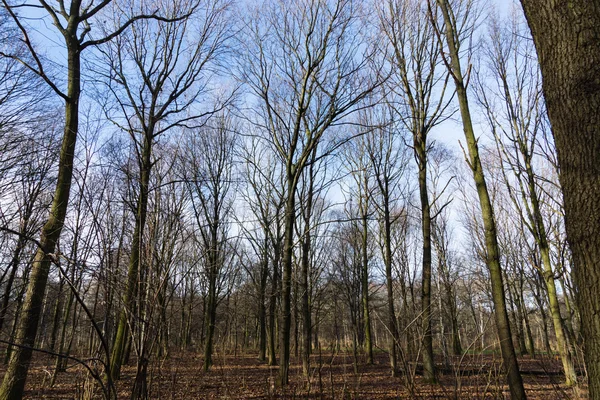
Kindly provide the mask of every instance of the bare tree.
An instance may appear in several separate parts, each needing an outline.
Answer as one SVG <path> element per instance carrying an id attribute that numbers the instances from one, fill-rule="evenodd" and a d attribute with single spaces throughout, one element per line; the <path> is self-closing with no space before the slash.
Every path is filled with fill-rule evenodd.
<path id="1" fill-rule="evenodd" d="M 0 127 L 0 149 L 2 149 L 2 167 L 0 167 L 0 174 L 10 163 L 6 157 L 11 154 L 10 149 L 14 149 L 21 141 L 23 128 L 32 123 L 42 122 L 43 117 L 47 116 L 50 90 L 48 86 L 44 85 L 42 79 L 20 61 L 33 62 L 32 58 L 25 43 L 19 40 L 20 31 L 7 8 L 3 6 L 0 10 Z"/>
<path id="2" fill-rule="evenodd" d="M 185 170 L 189 171 L 185 177 L 190 193 L 193 212 L 198 231 L 197 235 L 203 249 L 208 286 L 207 300 L 204 325 L 205 329 L 204 370 L 208 371 L 212 365 L 212 356 L 218 294 L 218 285 L 226 259 L 227 243 L 234 198 L 232 194 L 235 190 L 233 158 L 236 144 L 235 136 L 237 133 L 230 115 L 220 115 L 213 118 L 211 123 L 191 137 L 186 152 Z"/>
<path id="3" fill-rule="evenodd" d="M 68 205 L 73 169 L 73 162 L 79 124 L 79 109 L 81 93 L 81 55 L 87 49 L 109 41 L 119 36 L 136 20 L 160 18 L 153 13 L 136 15 L 122 21 L 113 30 L 98 38 L 91 38 L 92 24 L 98 14 L 110 4 L 112 0 L 93 1 L 86 3 L 74 1 L 67 8 L 62 0 L 55 5 L 42 1 L 22 4 L 3 0 L 2 4 L 19 30 L 28 51 L 28 59 L 18 53 L 14 54 L 8 53 L 4 55 L 21 63 L 28 69 L 40 77 L 65 104 L 65 125 L 60 152 L 57 183 L 49 217 L 41 232 L 41 237 L 30 277 L 21 319 L 15 341 L 18 346 L 12 354 L 8 369 L 0 389 L 0 398 L 20 398 L 23 392 L 37 331 L 49 271 L 57 243 L 63 227 Z M 51 21 L 62 40 L 67 55 L 66 78 L 62 82 L 48 73 L 48 67 L 31 36 L 31 32 L 17 14 L 17 7 L 39 7 Z"/>
<path id="4" fill-rule="evenodd" d="M 372 228 L 370 224 L 374 213 L 373 206 L 373 193 L 376 183 L 373 178 L 373 167 L 368 148 L 368 138 L 364 134 L 346 145 L 345 153 L 348 173 L 352 178 L 353 184 L 350 190 L 352 199 L 356 199 L 357 217 L 360 223 L 360 227 L 356 226 L 360 231 L 361 286 L 362 306 L 362 313 L 364 325 L 364 343 L 367 356 L 367 364 L 373 364 L 373 341 L 370 299 L 370 273 L 373 256 L 369 240 Z M 364 125 L 368 127 L 370 122 L 363 121 Z"/>
<path id="5" fill-rule="evenodd" d="M 430 176 L 432 188 L 431 193 L 435 200 L 432 205 L 432 212 L 436 216 L 432 223 L 432 242 L 437 258 L 437 275 L 442 287 L 443 291 L 438 293 L 439 301 L 444 304 L 445 315 L 440 316 L 444 329 L 448 326 L 451 337 L 451 344 L 452 354 L 459 355 L 463 353 L 459 331 L 458 308 L 456 290 L 456 283 L 459 279 L 458 262 L 458 256 L 456 251 L 452 246 L 451 237 L 454 231 L 452 223 L 450 204 L 453 200 L 453 188 L 450 188 L 450 182 L 455 176 L 451 164 L 456 161 L 455 155 L 442 145 L 438 145 L 432 152 L 430 156 Z M 447 347 L 447 340 L 443 337 L 443 348 Z"/>
<path id="6" fill-rule="evenodd" d="M 0 206 L 0 212 L 2 223 L 0 230 L 6 229 L 15 234 L 10 260 L 3 272 L 0 281 L 5 285 L 0 306 L 0 331 L 3 328 L 16 275 L 23 260 L 27 255 L 26 248 L 30 240 L 41 227 L 41 221 L 49 206 L 49 192 L 55 177 L 58 126 L 30 125 L 31 131 L 22 133 L 27 138 L 21 140 L 17 149 L 21 157 L 10 179 L 2 187 L 3 197 L 12 201 Z"/>
<path id="7" fill-rule="evenodd" d="M 545 111 L 537 62 L 533 54 L 533 45 L 528 43 L 518 26 L 519 22 L 514 15 L 508 28 L 502 28 L 499 20 L 493 20 L 490 29 L 490 45 L 486 54 L 487 68 L 491 75 L 490 80 L 483 70 L 476 81 L 478 99 L 484 108 L 489 126 L 494 136 L 509 196 L 521 219 L 534 239 L 540 253 L 552 319 L 559 352 L 562 360 L 566 382 L 570 386 L 576 384 L 577 379 L 560 309 L 555 281 L 555 269 L 552 264 L 547 229 L 541 210 L 540 194 L 542 190 L 540 184 L 541 179 L 535 170 L 538 136 L 543 128 L 545 120 Z"/>
<path id="8" fill-rule="evenodd" d="M 281 230 L 281 212 L 284 202 L 284 194 L 280 183 L 281 175 L 277 156 L 270 147 L 261 142 L 259 137 L 253 136 L 247 140 L 241 156 L 244 166 L 245 187 L 242 194 L 251 214 L 256 221 L 253 225 L 240 221 L 241 226 L 254 251 L 260 258 L 261 267 L 255 282 L 258 286 L 258 313 L 260 330 L 259 337 L 259 360 L 264 361 L 268 357 L 268 365 L 276 365 L 275 342 L 275 313 L 278 294 L 277 289 L 278 285 L 281 254 L 280 253 L 282 239 Z M 270 280 L 270 294 L 266 291 Z M 266 302 L 269 297 L 268 308 Z"/>
<path id="9" fill-rule="evenodd" d="M 496 225 L 492 203 L 488 189 L 479 152 L 479 147 L 473 126 L 468 99 L 467 88 L 468 81 L 467 72 L 463 70 L 461 48 L 471 36 L 473 32 L 476 6 L 472 0 L 460 0 L 452 2 L 448 0 L 437 0 L 437 6 L 434 10 L 440 10 L 442 23 L 440 28 L 437 23 L 438 15 L 430 8 L 430 18 L 435 27 L 438 36 L 444 43 L 444 51 L 448 51 L 448 55 L 442 54 L 455 85 L 468 152 L 467 162 L 471 170 L 477 191 L 482 215 L 485 238 L 485 259 L 490 273 L 492 294 L 495 308 L 496 324 L 512 399 L 525 399 L 526 397 L 512 340 L 510 325 L 506 308 L 506 304 Z"/>
<path id="10" fill-rule="evenodd" d="M 418 172 L 423 242 L 422 283 L 423 359 L 425 380 L 436 382 L 436 377 L 431 330 L 432 317 L 431 292 L 432 260 L 431 231 L 432 216 L 429 195 L 427 166 L 428 162 L 427 156 L 432 146 L 428 139 L 428 133 L 449 116 L 446 112 L 451 96 L 446 95 L 447 84 L 450 75 L 441 63 L 440 52 L 441 44 L 435 36 L 433 26 L 427 22 L 427 2 L 418 0 L 392 0 L 380 9 L 380 26 L 391 47 L 389 60 L 393 69 L 390 90 L 398 96 L 398 100 L 390 99 L 397 116 L 413 137 L 413 149 L 418 168 Z"/>
<path id="11" fill-rule="evenodd" d="M 323 1 L 304 1 L 294 4 L 275 2 L 267 4 L 253 14 L 254 20 L 247 23 L 247 53 L 242 67 L 241 76 L 259 102 L 260 110 L 254 122 L 268 134 L 267 138 L 273 145 L 281 161 L 285 166 L 285 190 L 286 196 L 283 253 L 282 262 L 282 313 L 280 341 L 280 359 L 279 380 L 282 385 L 288 384 L 291 313 L 291 289 L 294 224 L 296 216 L 296 189 L 303 170 L 309 165 L 311 156 L 328 131 L 336 125 L 340 124 L 379 83 L 377 73 L 366 71 L 373 50 L 358 32 L 359 21 L 355 12 L 358 5 L 351 0 Z"/>
<path id="12" fill-rule="evenodd" d="M 184 15 L 185 19 L 167 23 L 151 19 L 138 20 L 130 32 L 117 38 L 101 48 L 108 70 L 103 72 L 106 85 L 115 103 L 107 103 L 106 114 L 119 128 L 129 133 L 135 146 L 138 171 L 137 201 L 135 207 L 135 224 L 124 301 L 125 308 L 120 316 L 111 359 L 111 373 L 114 379 L 119 377 L 129 331 L 128 312 L 133 311 L 138 275 L 140 271 L 140 255 L 143 248 L 142 240 L 145 230 L 152 167 L 154 163 L 153 147 L 160 136 L 175 127 L 192 127 L 201 125 L 215 110 L 212 106 L 199 104 L 209 93 L 212 74 L 229 38 L 228 22 L 228 5 L 227 1 L 211 0 L 196 2 L 184 0 L 163 5 L 163 10 L 173 21 L 179 15 Z M 146 12 L 151 5 L 134 3 L 125 5 L 118 13 L 133 14 Z M 217 105 L 216 110 L 223 106 Z"/>
<path id="13" fill-rule="evenodd" d="M 396 213 L 401 199 L 407 196 L 407 175 L 409 160 L 402 138 L 402 130 L 394 119 L 393 110 L 387 103 L 379 107 L 368 110 L 361 115 L 367 130 L 364 136 L 357 141 L 365 148 L 360 150 L 354 150 L 355 157 L 364 151 L 365 162 L 369 165 L 356 170 L 355 174 L 366 174 L 367 178 L 363 179 L 363 186 L 372 181 L 372 188 L 365 186 L 365 201 L 371 202 L 375 218 L 379 223 L 379 234 L 378 239 L 385 271 L 387 298 L 387 328 L 389 332 L 389 352 L 392 377 L 397 373 L 397 354 L 399 339 L 397 319 L 395 308 L 393 267 L 394 261 L 392 238 L 392 230 L 402 217 L 402 213 Z M 349 155 L 350 164 L 356 166 Z M 363 211 L 359 199 L 359 210 Z M 362 186 L 357 182 L 359 188 Z"/>

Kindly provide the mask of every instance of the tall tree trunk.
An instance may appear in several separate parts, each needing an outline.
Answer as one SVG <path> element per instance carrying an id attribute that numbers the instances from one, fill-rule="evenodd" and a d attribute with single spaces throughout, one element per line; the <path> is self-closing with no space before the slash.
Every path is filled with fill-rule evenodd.
<path id="1" fill-rule="evenodd" d="M 548 245 L 545 239 L 540 240 L 540 249 L 542 261 L 544 266 L 543 277 L 546 284 L 550 309 L 550 313 L 552 320 L 557 343 L 557 347 L 562 363 L 564 371 L 566 384 L 569 386 L 577 384 L 577 378 L 572 356 L 566 336 L 562 317 L 560 311 L 560 307 L 554 277 L 554 273 L 551 265 L 549 249 Z"/>
<path id="2" fill-rule="evenodd" d="M 70 289 L 70 294 L 67 301 L 64 311 L 60 331 L 60 337 L 58 343 L 58 353 L 63 354 L 65 350 L 66 339 L 66 335 L 68 326 L 69 319 L 71 315 L 71 310 L 73 306 L 74 296 Z M 62 357 L 57 357 L 55 361 L 55 365 L 54 370 L 52 375 L 51 384 L 53 385 L 57 376 L 59 372 L 64 372 L 66 368 L 66 360 Z"/>
<path id="3" fill-rule="evenodd" d="M 287 199 L 285 207 L 283 252 L 282 267 L 283 271 L 282 280 L 281 307 L 281 315 L 279 359 L 279 374 L 278 378 L 280 385 L 284 386 L 288 384 L 288 380 L 290 356 L 290 344 L 291 322 L 292 317 L 291 310 L 291 294 L 293 243 L 295 212 L 295 204 L 296 178 L 293 171 L 288 171 L 287 195 Z"/>
<path id="4" fill-rule="evenodd" d="M 550 313 L 552 320 L 557 343 L 558 350 L 562 363 L 564 371 L 566 384 L 569 386 L 577 384 L 577 378 L 572 356 L 566 336 L 564 323 L 561 315 L 554 276 L 554 269 L 551 262 L 550 255 L 550 249 L 548 241 L 546 228 L 544 223 L 537 192 L 536 187 L 535 177 L 531 163 L 530 156 L 526 154 L 525 163 L 527 179 L 527 185 L 531 206 L 531 212 L 533 231 L 533 235 L 539 247 L 542 262 L 543 270 L 542 276 L 546 285 L 550 309 Z"/>
<path id="5" fill-rule="evenodd" d="M 273 366 L 277 365 L 276 352 L 276 334 L 277 330 L 276 323 L 276 308 L 278 296 L 279 269 L 280 257 L 280 245 L 276 243 L 274 244 L 273 271 L 269 304 L 269 324 L 268 359 L 268 365 Z"/>
<path id="6" fill-rule="evenodd" d="M 184 342 L 186 347 L 190 345 L 192 341 L 192 328 L 193 314 L 194 304 L 195 292 L 193 286 L 191 286 L 190 299 L 189 299 L 187 315 L 186 320 L 185 334 L 184 338 L 185 338 Z M 192 285 L 192 282 L 189 284 Z"/>
<path id="7" fill-rule="evenodd" d="M 497 232 L 491 200 L 489 195 L 479 154 L 478 143 L 473 128 L 466 89 L 461 66 L 457 40 L 458 35 L 455 28 L 448 0 L 436 0 L 441 9 L 444 21 L 446 41 L 450 57 L 450 67 L 456 87 L 456 91 L 469 155 L 469 165 L 472 171 L 481 209 L 485 236 L 486 261 L 490 274 L 493 303 L 494 303 L 496 324 L 504 365 L 507 371 L 507 377 L 512 400 L 520 400 L 526 398 L 525 392 L 514 348 L 506 305 L 505 295 L 497 236 Z"/>
<path id="8" fill-rule="evenodd" d="M 452 338 L 452 355 L 462 355 L 463 350 L 462 349 L 459 332 L 457 302 L 456 297 L 451 278 L 449 268 L 446 251 L 447 250 L 441 242 L 441 239 L 434 235 L 433 237 L 437 252 L 439 273 L 441 275 L 444 294 L 440 293 L 439 295 L 445 299 Z"/>
<path id="9" fill-rule="evenodd" d="M 309 377 L 310 367 L 311 341 L 312 331 L 310 300 L 309 272 L 310 268 L 311 232 L 310 222 L 310 218 L 312 206 L 312 186 L 309 190 L 308 198 L 306 204 L 307 209 L 304 211 L 307 215 L 305 215 L 302 248 L 301 271 L 301 301 L 303 325 L 302 352 L 303 373 L 305 377 Z"/>
<path id="10" fill-rule="evenodd" d="M 150 126 L 145 134 L 140 163 L 139 197 L 137 202 L 137 206 L 134 229 L 129 260 L 129 265 L 125 291 L 123 308 L 119 315 L 117 330 L 112 352 L 110 369 L 113 381 L 119 379 L 120 375 L 120 369 L 126 358 L 128 337 L 130 335 L 129 328 L 129 314 L 134 312 L 140 273 L 140 261 L 142 242 L 142 238 L 145 227 L 147 215 L 149 187 L 151 168 L 152 165 L 151 160 L 153 136 L 151 133 L 154 129 Z"/>
<path id="11" fill-rule="evenodd" d="M 57 335 L 59 328 L 60 322 L 60 318 L 62 311 L 62 294 L 64 283 L 64 277 L 60 277 L 59 286 L 55 303 L 54 311 L 52 321 L 52 328 L 50 337 L 49 348 L 50 351 L 55 352 L 56 346 L 56 341 Z"/>
<path id="12" fill-rule="evenodd" d="M 307 171 L 308 175 L 306 185 L 306 197 L 302 212 L 304 222 L 302 239 L 301 270 L 301 302 L 303 325 L 302 353 L 303 373 L 305 377 L 308 377 L 310 372 L 310 360 L 312 340 L 311 296 L 310 278 L 311 256 L 311 229 L 311 219 L 313 212 L 315 162 L 317 153 L 315 148 L 311 156 L 311 162 Z"/>
<path id="13" fill-rule="evenodd" d="M 444 310 L 443 304 L 442 289 L 441 278 L 439 272 L 436 281 L 436 287 L 438 294 L 437 298 L 438 302 L 438 312 L 439 316 L 437 320 L 439 325 L 439 335 L 442 352 L 443 356 L 443 360 L 445 368 L 449 368 L 450 366 L 449 353 L 447 336 L 446 329 L 446 323 L 448 322 L 448 318 L 447 314 Z"/>
<path id="14" fill-rule="evenodd" d="M 269 260 L 268 254 L 269 248 L 268 244 L 269 240 L 267 231 L 265 231 L 265 236 L 264 251 L 260 275 L 259 298 L 259 316 L 258 320 L 259 326 L 259 354 L 258 359 L 262 362 L 266 361 L 267 339 L 267 323 L 266 319 L 267 315 L 266 304 L 266 296 Z"/>
<path id="15" fill-rule="evenodd" d="M 576 319 L 576 310 L 573 309 L 572 304 L 569 293 L 565 284 L 565 279 L 563 275 L 559 279 L 559 283 L 561 287 L 561 290 L 564 295 L 565 306 L 567 314 L 567 316 L 564 320 L 565 324 L 565 330 L 567 335 L 569 339 L 573 344 L 577 343 L 577 337 L 573 322 L 574 319 Z M 563 268 L 561 264 L 559 271 L 564 271 L 564 266 Z"/>
<path id="16" fill-rule="evenodd" d="M 386 280 L 388 315 L 388 323 L 390 331 L 389 354 L 391 371 L 392 377 L 396 376 L 397 370 L 397 349 L 399 337 L 398 332 L 394 302 L 393 287 L 392 264 L 391 233 L 391 221 L 388 186 L 386 181 L 383 204 L 384 208 L 384 257 Z"/>
<path id="17" fill-rule="evenodd" d="M 298 271 L 294 270 L 292 279 L 293 285 L 292 291 L 293 311 L 293 332 L 294 345 L 293 347 L 294 351 L 294 355 L 297 359 L 299 356 L 299 330 L 300 324 L 299 307 L 299 298 L 298 300 L 299 292 Z M 298 265 L 295 256 L 293 264 L 297 269 Z"/>
<path id="18" fill-rule="evenodd" d="M 211 248 L 212 247 L 208 253 L 213 255 L 209 256 L 209 283 L 207 303 L 207 307 L 205 315 L 205 326 L 206 332 L 205 336 L 204 359 L 203 367 L 204 371 L 208 371 L 212 365 L 212 361 L 213 343 L 216 317 L 217 295 L 216 290 L 218 270 L 218 264 L 217 266 L 219 256 L 216 254 L 217 238 L 216 229 L 214 229 Z"/>
<path id="19" fill-rule="evenodd" d="M 368 210 L 366 204 L 361 203 L 362 223 L 361 250 L 362 260 L 362 269 L 361 273 L 362 281 L 362 301 L 365 345 L 367 358 L 367 364 L 373 364 L 373 353 L 372 332 L 369 301 L 369 270 L 368 247 L 368 221 L 367 216 Z M 367 202 L 366 198 L 360 201 L 363 202 Z"/>
<path id="20" fill-rule="evenodd" d="M 600 120 L 597 113 L 600 108 L 600 84 L 598 80 L 600 61 L 600 5 L 597 1 L 573 0 L 565 2 L 538 0 L 521 0 L 534 39 L 543 78 L 543 85 L 549 117 L 552 124 L 560 169 L 560 181 L 563 188 L 567 236 L 573 255 L 573 269 L 578 291 L 578 301 L 581 314 L 582 332 L 585 340 L 584 351 L 588 374 L 590 398 L 600 400 L 600 297 L 597 290 L 600 285 Z"/>
<path id="21" fill-rule="evenodd" d="M 527 337 L 528 353 L 533 357 L 535 357 L 535 347 L 531 326 L 529 319 L 529 314 L 526 307 L 524 307 L 524 321 L 525 329 Z M 521 300 L 524 304 L 524 300 L 522 297 Z"/>
<path id="22" fill-rule="evenodd" d="M 543 308 L 540 308 L 541 317 L 542 317 L 544 346 L 546 351 L 547 355 L 550 356 L 552 351 L 549 338 L 548 326 L 547 317 L 546 313 Z"/>
<path id="23" fill-rule="evenodd" d="M 97 332 L 94 328 L 93 324 L 90 324 L 90 328 L 87 347 L 88 354 L 93 354 L 99 338 L 96 337 Z M 95 289 L 94 299 L 91 313 L 93 320 L 96 321 L 97 319 L 97 311 L 100 295 L 100 287 L 99 282 L 96 282 Z"/>
<path id="24" fill-rule="evenodd" d="M 158 332 L 158 342 L 157 355 L 159 358 L 164 356 L 168 356 L 168 344 L 169 338 L 168 331 L 169 329 L 167 315 L 167 300 L 166 293 L 167 285 L 163 284 L 159 291 L 157 295 L 157 299 L 159 311 Z"/>
<path id="25" fill-rule="evenodd" d="M 15 340 L 19 346 L 12 351 L 11 358 L 0 389 L 0 399 L 20 399 L 22 396 L 35 342 L 50 266 L 57 242 L 61 234 L 68 206 L 73 170 L 73 162 L 78 129 L 78 119 L 80 88 L 80 51 L 76 32 L 67 41 L 68 85 L 65 103 L 65 126 L 59 161 L 57 183 L 48 219 L 42 229 L 40 241 L 40 246 L 36 252 L 18 327 Z"/>
<path id="26" fill-rule="evenodd" d="M 419 170 L 418 175 L 421 208 L 422 236 L 422 273 L 421 312 L 423 336 L 423 375 L 426 382 L 433 383 L 437 381 L 433 352 L 432 321 L 431 290 L 432 259 L 431 238 L 431 215 L 429 199 L 428 197 L 426 144 L 419 133 L 415 137 L 415 147 L 417 154 L 418 166 Z"/>

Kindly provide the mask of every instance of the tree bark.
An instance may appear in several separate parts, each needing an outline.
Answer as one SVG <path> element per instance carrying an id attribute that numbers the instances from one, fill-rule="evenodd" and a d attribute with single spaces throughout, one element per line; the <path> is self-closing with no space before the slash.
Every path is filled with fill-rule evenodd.
<path id="1" fill-rule="evenodd" d="M 266 303 L 265 305 L 267 284 L 269 259 L 267 253 L 269 250 L 268 241 L 268 232 L 265 230 L 265 236 L 264 251 L 260 275 L 259 300 L 259 314 L 258 318 L 259 328 L 259 354 L 258 359 L 262 362 L 266 361 L 267 339 Z"/>
<path id="2" fill-rule="evenodd" d="M 274 243 L 273 272 L 269 304 L 269 323 L 268 358 L 268 365 L 273 366 L 277 365 L 276 350 L 276 333 L 277 329 L 276 324 L 276 310 L 278 295 L 279 269 L 280 257 L 280 247 L 279 243 Z M 277 232 L 277 241 L 279 237 L 279 232 Z"/>
<path id="3" fill-rule="evenodd" d="M 564 196 L 566 232 L 573 256 L 573 270 L 578 291 L 578 301 L 582 319 L 582 332 L 585 340 L 584 351 L 588 374 L 590 398 L 600 400 L 600 298 L 597 293 L 600 282 L 600 116 L 598 112 L 600 105 L 600 5 L 597 1 L 581 0 L 564 1 L 521 0 L 534 39 L 543 78 L 543 87 L 557 151 L 560 168 L 559 176 Z"/>
<path id="4" fill-rule="evenodd" d="M 130 335 L 129 328 L 128 315 L 134 311 L 140 271 L 140 260 L 142 244 L 142 238 L 146 222 L 151 168 L 152 164 L 151 161 L 153 134 L 154 127 L 149 127 L 144 136 L 143 148 L 140 163 L 139 197 L 137 203 L 137 207 L 134 230 L 132 240 L 127 279 L 125 291 L 123 308 L 118 319 L 117 333 L 115 339 L 112 352 L 110 369 L 113 381 L 119 379 L 120 375 L 120 369 L 126 358 L 126 344 Z"/>
<path id="5" fill-rule="evenodd" d="M 76 36 L 68 39 L 68 82 L 67 99 L 65 103 L 65 126 L 60 155 L 57 183 L 49 217 L 42 229 L 40 244 L 35 256 L 25 299 L 15 340 L 21 347 L 14 348 L 0 390 L 0 399 L 17 399 L 22 397 L 37 332 L 40 315 L 43 303 L 48 275 L 56 245 L 63 227 L 69 199 L 73 170 L 73 162 L 78 129 L 78 119 L 80 88 L 80 51 Z"/>
<path id="6" fill-rule="evenodd" d="M 310 263 L 311 241 L 311 219 L 313 203 L 313 184 L 314 153 L 313 154 L 313 161 L 308 170 L 309 172 L 306 203 L 303 205 L 304 223 L 304 229 L 302 241 L 301 276 L 301 301 L 303 325 L 302 353 L 303 373 L 305 377 L 308 377 L 310 372 L 310 361 L 312 329 L 310 298 Z"/>
<path id="7" fill-rule="evenodd" d="M 291 294 L 292 272 L 293 241 L 295 214 L 295 198 L 296 184 L 297 180 L 294 166 L 288 167 L 287 199 L 285 207 L 284 226 L 283 256 L 282 263 L 283 272 L 282 276 L 281 311 L 281 316 L 279 359 L 279 384 L 283 386 L 288 385 L 288 379 L 290 355 L 291 311 Z"/>
<path id="8" fill-rule="evenodd" d="M 394 378 L 397 373 L 397 350 L 399 337 L 394 303 L 393 286 L 392 266 L 391 223 L 391 218 L 389 196 L 389 188 L 386 181 L 385 185 L 385 190 L 383 203 L 384 213 L 384 257 L 386 280 L 388 311 L 388 323 L 390 331 L 389 355 L 390 359 L 391 374 Z"/>
<path id="9" fill-rule="evenodd" d="M 365 172 L 364 181 L 365 198 L 361 197 L 359 200 L 359 206 L 361 210 L 362 226 L 361 246 L 362 264 L 362 303 L 364 319 L 364 335 L 367 358 L 367 364 L 373 364 L 373 353 L 372 332 L 369 302 L 369 269 L 368 246 L 368 207 L 367 202 L 368 190 L 367 177 Z"/>
<path id="10" fill-rule="evenodd" d="M 423 353 L 422 357 L 424 370 L 423 375 L 426 382 L 433 383 L 437 380 L 433 353 L 432 322 L 431 291 L 432 258 L 431 237 L 431 209 L 428 196 L 427 173 L 427 152 L 425 140 L 419 132 L 414 135 L 415 149 L 418 162 L 418 176 L 421 210 L 422 236 L 423 241 L 422 246 L 422 279 L 421 306 L 423 338 Z"/>
<path id="11" fill-rule="evenodd" d="M 212 360 L 213 342 L 216 319 L 217 297 L 217 283 L 218 273 L 220 269 L 219 265 L 221 257 L 219 253 L 217 240 L 218 218 L 212 221 L 215 225 L 211 229 L 211 244 L 210 244 L 208 260 L 209 276 L 208 275 L 209 283 L 207 305 L 205 316 L 205 330 L 206 328 L 203 370 L 208 371 L 212 365 Z"/>
<path id="12" fill-rule="evenodd" d="M 512 399 L 517 400 L 526 399 L 525 392 L 513 344 L 509 320 L 507 312 L 499 248 L 497 238 L 497 230 L 491 201 L 488 191 L 481 161 L 479 155 L 478 143 L 473 128 L 465 83 L 461 66 L 456 33 L 450 6 L 447 0 L 436 0 L 441 9 L 444 21 L 446 41 L 450 55 L 449 66 L 456 86 L 456 90 L 469 156 L 469 165 L 472 171 L 481 209 L 484 228 L 486 256 L 486 261 L 490 274 L 493 303 L 494 303 L 496 323 L 504 365 Z"/>

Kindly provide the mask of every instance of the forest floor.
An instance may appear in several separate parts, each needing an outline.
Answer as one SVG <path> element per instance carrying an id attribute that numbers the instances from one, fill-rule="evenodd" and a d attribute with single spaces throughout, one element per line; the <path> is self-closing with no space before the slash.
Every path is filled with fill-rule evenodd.
<path id="1" fill-rule="evenodd" d="M 148 397 L 152 399 L 363 399 L 497 399 L 510 398 L 500 367 L 500 357 L 496 355 L 469 355 L 452 358 L 449 366 L 440 371 L 439 383 L 434 385 L 425 383 L 414 367 L 408 367 L 412 372 L 402 372 L 396 377 L 391 377 L 388 364 L 388 356 L 384 353 L 376 353 L 374 365 L 365 365 L 361 356 L 355 373 L 352 353 L 330 353 L 313 356 L 310 379 L 303 378 L 300 359 L 293 358 L 290 370 L 290 384 L 284 389 L 275 387 L 278 367 L 270 367 L 258 361 L 256 355 L 216 355 L 214 368 L 208 373 L 202 371 L 202 359 L 200 355 L 190 353 L 174 354 L 162 361 L 154 360 L 148 368 Z M 54 386 L 49 385 L 53 362 L 50 358 L 44 359 L 38 358 L 34 364 L 27 382 L 25 399 L 83 399 L 88 391 L 90 380 L 82 366 L 71 366 L 66 373 L 60 373 Z M 574 399 L 587 398 L 587 390 L 583 385 L 576 391 L 562 384 L 561 367 L 560 362 L 552 357 L 519 358 L 528 399 Z M 122 373 L 122 378 L 117 384 L 118 399 L 129 399 L 135 375 L 135 366 L 124 366 Z M 101 398 L 97 387 L 93 398 Z M 436 360 L 440 368 L 443 363 L 442 359 Z M 5 366 L 1 366 L 0 374 L 4 373 Z"/>

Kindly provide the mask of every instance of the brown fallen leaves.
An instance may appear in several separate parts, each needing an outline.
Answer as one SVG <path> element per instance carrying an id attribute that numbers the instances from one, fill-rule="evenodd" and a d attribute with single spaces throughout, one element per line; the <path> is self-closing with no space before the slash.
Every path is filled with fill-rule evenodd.
<path id="1" fill-rule="evenodd" d="M 364 365 L 364 359 L 359 358 L 356 368 L 351 353 L 324 353 L 311 358 L 311 373 L 309 377 L 303 377 L 301 363 L 298 358 L 292 358 L 289 386 L 282 388 L 276 385 L 277 367 L 272 367 L 258 361 L 255 354 L 216 354 L 214 368 L 208 373 L 202 372 L 202 359 L 197 353 L 183 352 L 152 361 L 148 370 L 148 394 L 151 399 L 383 399 L 497 399 L 508 398 L 508 391 L 503 378 L 499 356 L 489 355 L 470 355 L 452 358 L 445 367 L 442 359 L 436 360 L 440 368 L 439 383 L 434 385 L 424 383 L 418 372 L 418 364 L 405 364 L 406 368 L 393 378 L 390 373 L 387 354 L 377 353 L 374 365 Z M 54 386 L 50 387 L 50 381 L 53 359 L 38 356 L 28 378 L 25 399 L 80 399 L 93 392 L 93 398 L 101 398 L 100 393 L 81 366 L 72 366 L 64 373 L 60 373 Z M 521 358 L 520 363 L 529 399 L 571 399 L 588 398 L 584 383 L 578 389 L 566 388 L 562 382 L 560 362 L 554 358 L 538 356 Z M 123 368 L 122 378 L 116 385 L 119 399 L 129 399 L 135 374 L 135 364 Z"/>

